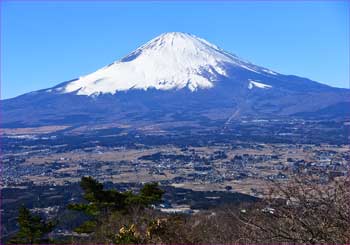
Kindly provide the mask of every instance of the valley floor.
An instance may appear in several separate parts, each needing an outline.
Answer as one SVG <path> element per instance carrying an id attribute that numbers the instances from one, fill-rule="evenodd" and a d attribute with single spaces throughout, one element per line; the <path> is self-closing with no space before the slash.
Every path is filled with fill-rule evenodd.
<path id="1" fill-rule="evenodd" d="M 135 129 L 122 125 L 67 126 L 63 125 L 33 128 L 18 128 L 4 129 L 2 133 L 3 162 L 2 166 L 3 174 L 2 184 L 3 196 L 2 215 L 7 214 L 4 233 L 11 234 L 16 228 L 16 213 L 20 203 L 27 203 L 31 207 L 47 214 L 56 213 L 72 200 L 79 198 L 78 183 L 82 176 L 92 176 L 100 181 L 122 189 L 135 188 L 141 183 L 156 181 L 169 190 L 164 207 L 158 207 L 164 212 L 176 212 L 192 213 L 203 208 L 214 207 L 220 204 L 266 197 L 273 181 L 285 185 L 295 176 L 303 175 L 317 177 L 319 183 L 326 185 L 336 179 L 346 177 L 349 171 L 350 149 L 346 142 L 350 128 L 348 122 L 282 121 L 273 121 L 257 120 L 228 124 L 224 129 L 213 126 L 204 128 L 182 125 L 168 125 L 164 128 L 156 125 Z"/>

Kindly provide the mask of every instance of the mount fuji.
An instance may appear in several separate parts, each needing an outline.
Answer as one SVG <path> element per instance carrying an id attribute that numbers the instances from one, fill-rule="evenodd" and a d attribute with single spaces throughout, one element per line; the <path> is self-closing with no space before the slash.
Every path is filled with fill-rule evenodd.
<path id="1" fill-rule="evenodd" d="M 32 92 L 10 99 L 2 101 L 2 127 L 15 127 L 45 125 L 102 123 L 113 122 L 133 124 L 138 123 L 148 124 L 161 122 L 194 121 L 200 123 L 215 121 L 240 120 L 244 118 L 264 119 L 269 118 L 299 118 L 330 119 L 350 117 L 350 90 L 335 88 L 302 77 L 281 74 L 261 66 L 255 65 L 208 42 L 191 34 L 175 32 L 160 35 L 135 50 L 125 57 L 91 73 L 47 89 Z"/>
<path id="2" fill-rule="evenodd" d="M 79 79 L 60 88 L 65 92 L 75 92 L 79 95 L 96 95 L 106 93 L 116 94 L 119 91 L 124 91 L 132 89 L 138 89 L 147 90 L 153 88 L 159 90 L 181 89 L 186 88 L 191 91 L 195 91 L 199 89 L 206 89 L 214 87 L 214 83 L 222 77 L 228 77 L 228 67 L 233 66 L 259 73 L 277 74 L 271 71 L 257 67 L 217 47 L 202 39 L 189 34 L 175 32 L 163 34 L 147 43 L 119 61 L 113 63 L 95 72 L 79 78 Z"/>

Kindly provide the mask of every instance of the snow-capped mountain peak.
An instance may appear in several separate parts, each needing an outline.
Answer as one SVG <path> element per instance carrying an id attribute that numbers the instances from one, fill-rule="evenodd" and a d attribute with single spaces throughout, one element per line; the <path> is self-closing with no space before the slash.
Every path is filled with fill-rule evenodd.
<path id="1" fill-rule="evenodd" d="M 131 89 L 139 89 L 146 90 L 151 88 L 163 90 L 187 88 L 192 91 L 199 89 L 205 89 L 213 87 L 220 76 L 227 76 L 226 66 L 231 65 L 238 66 L 245 69 L 259 73 L 264 71 L 246 61 L 240 59 L 236 56 L 226 52 L 218 47 L 205 40 L 190 34 L 178 32 L 171 32 L 160 35 L 137 49 L 122 59 L 100 69 L 95 72 L 81 77 L 77 80 L 69 83 L 59 90 L 66 93 L 75 92 L 79 95 L 93 95 L 103 93 L 114 93 Z"/>
<path id="2" fill-rule="evenodd" d="M 316 120 L 328 118 L 332 120 L 339 119 L 344 120 L 344 115 L 349 115 L 350 101 L 350 90 L 330 87 L 302 77 L 280 74 L 260 66 L 256 66 L 233 55 L 202 39 L 186 33 L 166 33 L 157 37 L 116 62 L 85 76 L 61 83 L 51 88 L 35 91 L 10 99 L 2 101 L 3 125 L 11 128 L 17 125 L 28 127 L 54 125 L 70 125 L 75 126 L 99 124 L 127 125 L 141 130 L 152 129 L 161 130 L 168 128 L 173 132 L 184 127 L 217 127 L 222 129 L 221 125 L 230 125 L 234 120 L 271 119 L 302 118 Z"/>

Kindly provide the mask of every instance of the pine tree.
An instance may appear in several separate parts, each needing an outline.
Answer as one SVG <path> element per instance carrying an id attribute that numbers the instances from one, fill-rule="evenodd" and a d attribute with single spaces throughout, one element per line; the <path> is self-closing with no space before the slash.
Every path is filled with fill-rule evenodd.
<path id="1" fill-rule="evenodd" d="M 47 236 L 53 229 L 55 225 L 52 221 L 47 222 L 43 221 L 41 217 L 37 215 L 33 215 L 28 208 L 22 206 L 19 210 L 19 214 L 17 219 L 19 226 L 19 231 L 10 239 L 9 243 L 16 244 L 34 244 L 47 243 L 51 241 Z"/>
<path id="2" fill-rule="evenodd" d="M 105 217 L 107 213 L 116 212 L 127 213 L 129 209 L 136 206 L 141 208 L 145 208 L 161 200 L 164 191 L 159 188 L 158 183 L 146 183 L 141 189 L 139 194 L 135 194 L 131 191 L 119 192 L 116 190 L 104 190 L 104 185 L 91 177 L 82 177 L 80 184 L 81 187 L 84 192 L 84 196 L 85 202 L 81 203 L 71 204 L 67 205 L 69 209 L 82 212 L 90 217 L 90 220 L 84 223 L 74 230 L 81 233 L 89 233 L 93 232 L 98 223 L 99 216 Z"/>

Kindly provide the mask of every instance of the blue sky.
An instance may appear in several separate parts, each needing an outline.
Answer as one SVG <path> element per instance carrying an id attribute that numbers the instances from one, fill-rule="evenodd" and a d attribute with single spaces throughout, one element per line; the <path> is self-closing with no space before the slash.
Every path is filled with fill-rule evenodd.
<path id="1" fill-rule="evenodd" d="M 1 90 L 3 99 L 12 97 L 35 90 L 50 87 L 67 80 L 89 73 L 122 57 L 149 40 L 164 32 L 178 31 L 191 33 L 206 39 L 222 48 L 254 63 L 285 74 L 294 74 L 339 87 L 349 87 L 349 1 L 299 1 L 293 2 L 279 1 L 257 2 L 253 1 L 173 2 L 134 2 L 108 1 L 104 2 L 82 1 L 73 2 L 65 1 L 1 1 Z"/>

